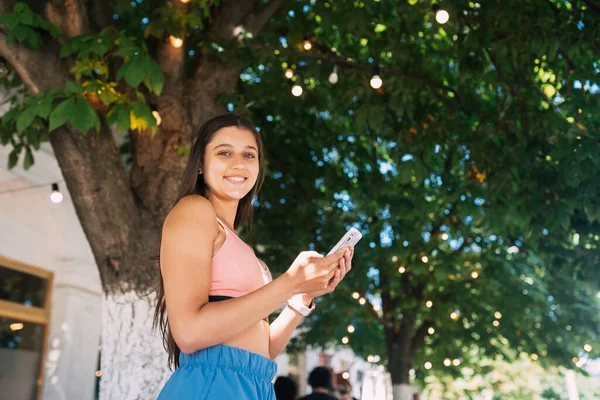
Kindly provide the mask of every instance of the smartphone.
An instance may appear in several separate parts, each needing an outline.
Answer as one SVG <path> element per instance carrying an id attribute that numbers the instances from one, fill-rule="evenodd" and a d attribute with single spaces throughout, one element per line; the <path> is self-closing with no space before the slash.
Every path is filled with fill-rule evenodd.
<path id="1" fill-rule="evenodd" d="M 353 246 L 362 238 L 362 234 L 356 228 L 352 227 L 346 233 L 334 247 L 330 251 L 327 255 L 331 255 L 342 248 L 346 247 Z"/>

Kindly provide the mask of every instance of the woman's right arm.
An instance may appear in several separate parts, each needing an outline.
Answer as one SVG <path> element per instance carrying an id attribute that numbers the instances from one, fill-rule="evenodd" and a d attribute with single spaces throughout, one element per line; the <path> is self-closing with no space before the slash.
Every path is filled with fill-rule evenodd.
<path id="1" fill-rule="evenodd" d="M 218 229 L 215 212 L 209 201 L 200 196 L 188 196 L 180 201 L 167 216 L 163 228 L 160 257 L 169 325 L 175 341 L 183 353 L 189 353 L 228 341 L 244 331 L 273 312 L 294 294 L 312 291 L 326 286 L 337 267 L 338 261 L 342 255 L 314 260 L 306 259 L 299 264 L 295 263 L 288 271 L 270 283 L 255 291 L 241 297 L 219 302 L 208 303 L 208 298 L 214 242 L 218 233 Z"/>

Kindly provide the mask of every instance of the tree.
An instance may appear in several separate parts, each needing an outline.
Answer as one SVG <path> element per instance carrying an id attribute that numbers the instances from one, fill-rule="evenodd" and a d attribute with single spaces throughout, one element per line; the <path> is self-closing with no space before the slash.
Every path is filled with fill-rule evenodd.
<path id="1" fill-rule="evenodd" d="M 153 298 L 141 296 L 154 286 L 157 270 L 143 257 L 155 254 L 161 220 L 172 205 L 192 134 L 208 118 L 229 109 L 251 115 L 265 136 L 269 171 L 264 192 L 257 201 L 256 230 L 245 233 L 274 271 L 281 272 L 307 243 L 324 252 L 350 224 L 356 223 L 366 234 L 357 251 L 354 269 L 334 297 L 324 298 L 304 340 L 323 345 L 339 339 L 350 322 L 357 328 L 349 342 L 360 354 L 380 353 L 391 372 L 397 399 L 401 399 L 412 369 L 421 377 L 425 361 L 438 368 L 446 357 L 473 364 L 482 353 L 492 357 L 510 347 L 539 357 L 540 362 L 570 363 L 576 349 L 597 339 L 598 318 L 597 283 L 599 201 L 597 175 L 600 161 L 598 124 L 592 113 L 599 104 L 594 81 L 600 55 L 598 9 L 592 2 L 516 1 L 453 4 L 447 25 L 437 24 L 431 2 L 359 1 L 222 1 L 38 1 L 0 1 L 0 51 L 7 62 L 4 87 L 16 88 L 14 106 L 2 119 L 0 139 L 15 148 L 8 163 L 15 166 L 21 153 L 26 167 L 33 163 L 33 152 L 44 139 L 51 143 L 97 263 L 106 295 L 103 330 L 102 398 L 150 398 L 168 373 L 157 360 L 162 351 L 147 331 Z M 369 82 L 373 73 L 383 78 L 383 86 L 373 90 Z M 120 149 L 111 130 L 115 125 L 125 135 Z M 289 93 L 292 83 L 304 89 L 298 98 Z M 355 292 L 366 302 L 362 308 L 350 295 Z"/>

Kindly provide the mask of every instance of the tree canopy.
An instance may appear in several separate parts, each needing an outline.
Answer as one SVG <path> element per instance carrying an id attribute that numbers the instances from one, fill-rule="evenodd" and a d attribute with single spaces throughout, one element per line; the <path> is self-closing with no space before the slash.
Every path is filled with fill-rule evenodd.
<path id="1" fill-rule="evenodd" d="M 581 359 L 598 355 L 599 310 L 600 216 L 600 123 L 595 112 L 600 105 L 600 8 L 591 1 L 529 0 L 442 2 L 409 0 L 248 2 L 196 0 L 187 1 L 138 1 L 104 4 L 81 31 L 70 34 L 74 25 L 44 20 L 42 9 L 19 2 L 1 17 L 0 51 L 8 63 L 3 80 L 4 87 L 26 87 L 27 93 L 15 91 L 14 106 L 1 120 L 1 143 L 14 146 L 8 166 L 15 166 L 21 153 L 25 168 L 33 164 L 33 150 L 65 127 L 89 135 L 107 125 L 127 134 L 122 151 L 132 157 L 127 171 L 136 199 L 157 199 L 156 216 L 169 209 L 140 170 L 141 163 L 173 165 L 174 176 L 187 155 L 189 133 L 210 115 L 223 109 L 249 115 L 260 128 L 267 150 L 268 171 L 264 188 L 256 201 L 257 212 L 253 231 L 244 233 L 273 271 L 282 272 L 298 252 L 309 247 L 324 253 L 352 225 L 365 234 L 357 247 L 352 271 L 335 294 L 321 300 L 315 317 L 306 322 L 310 329 L 295 345 L 341 343 L 343 336 L 359 355 L 378 355 L 392 373 L 393 383 L 407 383 L 411 368 L 420 379 L 432 368 L 458 377 L 461 365 L 476 368 L 481 357 L 515 357 L 521 353 L 542 364 L 583 365 Z M 17 43 L 25 54 L 53 54 L 45 72 L 24 68 L 8 51 Z M 150 132 L 177 149 L 167 160 L 147 154 Z M 52 86 L 36 83 L 36 77 L 59 69 L 56 65 L 69 65 L 54 74 Z M 435 19 L 441 6 L 450 18 L 443 24 Z"/>

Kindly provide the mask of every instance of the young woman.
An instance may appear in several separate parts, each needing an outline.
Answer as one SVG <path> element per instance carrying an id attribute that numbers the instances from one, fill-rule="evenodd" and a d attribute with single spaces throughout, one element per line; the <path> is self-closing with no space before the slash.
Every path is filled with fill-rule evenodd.
<path id="1" fill-rule="evenodd" d="M 200 129 L 190 153 L 178 200 L 164 222 L 160 251 L 161 282 L 159 286 L 155 322 L 160 328 L 169 357 L 169 363 L 177 368 L 159 395 L 159 400 L 175 399 L 212 400 L 275 399 L 272 381 L 276 372 L 276 363 L 272 360 L 283 350 L 301 319 L 315 308 L 313 298 L 332 292 L 351 267 L 353 248 L 346 248 L 326 257 L 311 251 L 301 252 L 284 274 L 273 281 L 266 265 L 257 259 L 252 249 L 236 235 L 235 229 L 242 225 L 251 223 L 253 198 L 257 195 L 264 178 L 263 146 L 260 136 L 252 123 L 238 115 L 228 114 L 209 119 Z M 270 326 L 267 317 L 288 300 L 288 305 Z"/>

